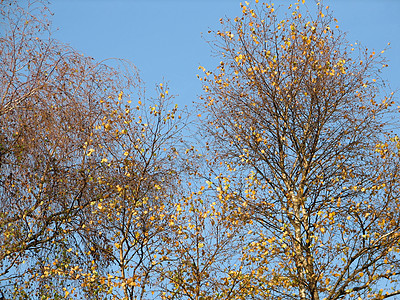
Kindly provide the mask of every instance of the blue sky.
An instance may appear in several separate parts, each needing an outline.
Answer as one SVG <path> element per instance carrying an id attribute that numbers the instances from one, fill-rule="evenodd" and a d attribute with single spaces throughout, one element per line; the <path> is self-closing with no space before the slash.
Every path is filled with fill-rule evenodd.
<path id="1" fill-rule="evenodd" d="M 155 84 L 164 80 L 169 82 L 171 93 L 178 95 L 175 100 L 180 106 L 185 105 L 191 106 L 202 92 L 200 81 L 196 78 L 196 74 L 200 74 L 198 68 L 199 64 L 212 69 L 216 66 L 217 59 L 211 56 L 211 51 L 202 35 L 207 38 L 207 30 L 219 28 L 219 17 L 240 15 L 240 1 L 234 0 L 119 0 L 56 0 L 49 6 L 53 13 L 53 27 L 57 30 L 54 35 L 58 39 L 69 44 L 79 51 L 98 60 L 115 57 L 131 60 L 139 69 L 142 78 L 146 83 L 148 92 L 151 96 Z M 383 50 L 389 41 L 392 47 L 386 54 L 390 64 L 383 76 L 389 80 L 393 90 L 400 89 L 400 17 L 400 1 L 392 0 L 369 1 L 365 0 L 331 0 L 324 3 L 332 8 L 342 30 L 348 32 L 348 41 L 359 41 L 371 50 Z M 274 5 L 286 5 L 288 1 L 276 0 Z M 313 7 L 313 0 L 308 0 L 308 5 Z"/>

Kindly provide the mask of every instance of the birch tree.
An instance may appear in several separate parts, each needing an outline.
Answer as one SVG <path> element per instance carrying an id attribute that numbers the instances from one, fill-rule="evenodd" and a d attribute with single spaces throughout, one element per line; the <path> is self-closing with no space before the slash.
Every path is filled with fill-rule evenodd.
<path id="1" fill-rule="evenodd" d="M 207 116 L 204 127 L 218 158 L 231 168 L 230 174 L 243 186 L 240 190 L 233 190 L 232 204 L 243 211 L 240 217 L 252 224 L 254 241 L 248 243 L 242 259 L 252 263 L 254 271 L 250 275 L 248 289 L 254 290 L 243 297 L 251 299 L 377 299 L 392 298 L 400 293 L 398 282 L 400 225 L 399 220 L 399 171 L 398 139 L 388 122 L 394 110 L 393 93 L 387 93 L 379 76 L 382 69 L 387 66 L 382 54 L 348 42 L 329 8 L 318 2 L 310 13 L 301 3 L 294 4 L 285 15 L 268 3 L 250 5 L 246 2 L 242 7 L 242 15 L 233 19 L 221 19 L 221 29 L 212 33 L 216 36 L 210 43 L 214 53 L 222 59 L 216 70 L 204 70 L 205 76 L 200 78 L 204 84 L 205 94 L 202 98 Z"/>

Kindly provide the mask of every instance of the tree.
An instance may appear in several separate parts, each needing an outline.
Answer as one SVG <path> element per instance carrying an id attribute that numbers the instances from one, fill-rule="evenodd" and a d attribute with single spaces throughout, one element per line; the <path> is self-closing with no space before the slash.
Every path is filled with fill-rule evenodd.
<path id="1" fill-rule="evenodd" d="M 243 15 L 232 20 L 221 20 L 222 29 L 215 32 L 215 40 L 210 43 L 222 60 L 216 71 L 205 71 L 203 100 L 207 119 L 203 124 L 218 158 L 226 164 L 231 171 L 226 171 L 241 189 L 230 188 L 230 202 L 253 229 L 241 260 L 251 263 L 253 271 L 248 273 L 247 291 L 237 298 L 267 299 L 385 299 L 400 294 L 400 288 L 398 284 L 400 224 L 398 139 L 388 122 L 393 112 L 393 93 L 386 95 L 378 72 L 387 65 L 381 55 L 355 44 L 348 43 L 328 8 L 318 1 L 316 14 L 308 12 L 298 3 L 288 9 L 290 13 L 280 20 L 274 6 L 264 3 L 253 7 L 245 3 L 242 7 Z"/>
<path id="2" fill-rule="evenodd" d="M 177 106 L 170 106 L 171 97 L 166 84 L 160 84 L 158 90 L 159 98 L 150 102 L 129 94 L 119 93 L 119 104 L 115 105 L 104 118 L 100 127 L 101 135 L 108 137 L 99 150 L 103 166 L 97 180 L 97 186 L 104 191 L 99 202 L 93 204 L 87 228 L 90 236 L 95 238 L 100 231 L 104 242 L 100 243 L 91 238 L 87 253 L 94 262 L 91 274 L 95 275 L 96 283 L 89 275 L 84 283 L 89 286 L 88 297 L 98 298 L 100 295 L 93 295 L 93 286 L 105 291 L 116 299 L 147 299 L 153 294 L 157 280 L 155 269 L 159 262 L 161 249 L 165 247 L 164 239 L 170 233 L 168 224 L 174 212 L 174 204 L 178 195 L 180 172 L 179 161 L 176 156 L 181 132 L 186 123 L 184 118 L 178 113 Z M 130 99 L 135 98 L 138 104 L 134 107 L 128 104 L 131 100 L 123 101 L 124 96 Z M 105 268 L 101 263 L 100 255 L 106 263 Z M 149 108 L 144 106 L 150 104 Z"/>
<path id="3" fill-rule="evenodd" d="M 97 65 L 87 58 L 49 37 L 49 26 L 44 15 L 45 7 L 41 2 L 29 3 L 25 8 L 12 1 L 2 2 L 0 11 L 2 34 L 0 40 L 0 53 L 2 62 L 0 88 L 1 95 L 0 112 L 0 172 L 1 176 L 0 199 L 0 224 L 1 240 L 0 259 L 1 263 L 0 280 L 2 290 L 15 290 L 15 294 L 23 293 L 25 284 L 32 285 L 37 274 L 43 271 L 41 260 L 51 258 L 55 248 L 62 245 L 69 234 L 81 226 L 82 216 L 90 201 L 96 200 L 92 193 L 94 188 L 90 179 L 96 168 L 86 157 L 85 143 L 98 137 L 93 136 L 93 128 L 102 112 L 101 104 L 92 100 L 96 98 L 108 98 L 109 92 L 105 87 L 110 84 L 112 71 L 103 65 Z"/>
<path id="4" fill-rule="evenodd" d="M 177 107 L 171 106 L 167 86 L 160 85 L 156 100 L 146 98 L 137 70 L 130 63 L 120 60 L 111 67 L 104 62 L 98 62 L 51 38 L 51 28 L 45 14 L 48 10 L 42 1 L 20 4 L 15 1 L 3 1 L 0 8 L 2 32 L 0 39 L 0 55 L 3 63 L 0 72 L 0 181 L 0 290 L 6 298 L 21 299 L 70 299 L 84 297 L 88 299 L 142 299 L 147 296 L 155 252 L 160 246 L 168 229 L 168 221 L 177 184 L 178 161 L 174 161 L 179 145 L 179 136 L 186 119 L 178 114 Z"/>
<path id="5" fill-rule="evenodd" d="M 169 234 L 166 238 L 162 249 L 160 262 L 156 267 L 159 284 L 155 287 L 158 292 L 157 298 L 166 299 L 234 299 L 235 295 L 239 294 L 246 281 L 238 276 L 246 266 L 246 262 L 240 262 L 240 258 L 244 236 L 240 220 L 233 221 L 230 217 L 232 213 L 230 207 L 225 205 L 231 195 L 225 192 L 230 183 L 224 177 L 218 178 L 219 162 L 213 159 L 209 160 L 204 158 L 203 154 L 193 147 L 187 150 L 186 167 L 181 174 L 181 195 L 175 203 L 175 211 L 169 222 Z M 223 189 L 217 192 L 211 188 L 213 184 L 210 180 L 204 181 L 204 175 L 209 179 L 219 182 Z"/>
<path id="6" fill-rule="evenodd" d="M 0 8 L 1 25 L 0 54 L 3 63 L 0 71 L 0 296 L 14 299 L 358 299 L 385 299 L 400 294 L 398 282 L 400 229 L 399 176 L 400 141 L 389 122 L 394 113 L 393 93 L 385 95 L 384 81 L 379 78 L 379 72 L 387 65 L 381 55 L 348 43 L 329 10 L 317 2 L 317 14 L 305 11 L 300 4 L 290 7 L 290 14 L 280 21 L 274 7 L 266 4 L 256 6 L 242 5 L 243 15 L 233 20 L 221 20 L 225 30 L 217 31 L 213 47 L 223 58 L 216 72 L 207 72 L 204 81 L 205 122 L 200 125 L 206 145 L 200 150 L 190 146 L 183 154 L 183 132 L 187 118 L 179 113 L 165 83 L 158 85 L 155 99 L 148 99 L 136 68 L 121 59 L 112 67 L 103 62 L 98 62 L 51 38 L 51 28 L 45 14 L 47 10 L 43 2 L 2 1 Z"/>

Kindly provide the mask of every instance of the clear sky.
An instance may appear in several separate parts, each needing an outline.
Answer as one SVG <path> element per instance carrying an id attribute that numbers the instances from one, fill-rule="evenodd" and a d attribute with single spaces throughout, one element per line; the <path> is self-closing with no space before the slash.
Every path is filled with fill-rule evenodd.
<path id="1" fill-rule="evenodd" d="M 131 60 L 139 69 L 142 78 L 146 83 L 148 92 L 151 96 L 155 84 L 164 80 L 169 82 L 171 93 L 178 95 L 176 101 L 180 106 L 185 105 L 191 106 L 202 92 L 200 81 L 195 76 L 200 73 L 197 66 L 201 65 L 213 69 L 216 65 L 217 59 L 211 56 L 211 51 L 205 40 L 208 29 L 218 29 L 219 18 L 224 16 L 233 17 L 240 15 L 240 0 L 107 0 L 53 0 L 49 8 L 54 12 L 53 27 L 58 29 L 54 36 L 81 52 L 98 60 L 114 57 Z M 348 41 L 359 41 L 369 49 L 381 51 L 391 41 L 391 49 L 385 53 L 390 65 L 383 74 L 389 81 L 393 90 L 400 89 L 400 0 L 331 0 L 323 2 L 332 8 L 342 30 L 348 32 Z M 288 3 L 288 1 L 276 0 L 275 5 Z M 309 6 L 313 6 L 313 0 L 307 0 Z"/>

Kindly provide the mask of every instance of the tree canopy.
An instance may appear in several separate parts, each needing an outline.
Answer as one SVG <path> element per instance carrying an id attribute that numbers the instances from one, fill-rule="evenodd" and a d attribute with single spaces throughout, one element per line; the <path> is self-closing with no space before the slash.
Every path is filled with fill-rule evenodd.
<path id="1" fill-rule="evenodd" d="M 396 104 L 393 92 L 388 91 L 379 73 L 387 66 L 384 56 L 347 41 L 330 9 L 319 2 L 310 11 L 301 3 L 292 4 L 287 12 L 256 0 L 254 4 L 241 4 L 242 16 L 220 19 L 221 29 L 210 32 L 209 45 L 221 61 L 215 70 L 207 70 L 199 77 L 205 90 L 198 104 L 199 120 L 175 105 L 167 83 L 159 83 L 150 98 L 135 66 L 124 60 L 97 61 L 52 38 L 44 2 L 1 1 L 1 16 L 0 55 L 3 63 L 0 69 L 0 295 L 5 299 L 311 299 L 394 299 L 400 292 L 398 281 L 400 264 L 399 138 L 396 133 Z"/>

